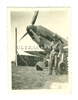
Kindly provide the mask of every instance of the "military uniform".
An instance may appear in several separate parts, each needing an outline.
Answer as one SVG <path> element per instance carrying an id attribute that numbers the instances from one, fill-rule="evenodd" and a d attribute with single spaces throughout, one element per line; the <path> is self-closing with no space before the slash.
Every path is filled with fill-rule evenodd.
<path id="1" fill-rule="evenodd" d="M 63 47 L 62 43 L 57 36 L 58 35 L 55 35 L 52 37 L 56 39 L 56 42 L 54 39 L 52 42 L 50 46 L 51 46 L 51 50 L 49 58 L 48 67 L 49 65 L 49 75 L 53 74 L 52 73 L 52 70 L 55 70 L 56 74 L 58 74 L 58 67 L 57 63 L 58 65 L 58 60 L 60 60 L 61 55 L 63 51 Z"/>

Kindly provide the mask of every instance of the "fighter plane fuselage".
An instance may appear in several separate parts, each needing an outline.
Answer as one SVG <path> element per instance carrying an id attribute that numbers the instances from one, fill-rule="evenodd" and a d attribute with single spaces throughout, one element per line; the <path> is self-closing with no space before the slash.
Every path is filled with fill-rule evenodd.
<path id="1" fill-rule="evenodd" d="M 54 34 L 55 34 L 57 33 L 55 33 L 40 25 L 38 26 L 31 25 L 27 27 L 27 33 L 29 34 L 33 41 L 34 41 L 38 44 L 40 48 L 49 52 L 50 50 L 50 48 L 49 47 L 52 41 L 52 38 Z M 57 34 L 57 35 L 59 39 L 60 38 L 62 40 L 63 46 L 67 46 L 68 44 L 67 40 L 63 38 Z"/>

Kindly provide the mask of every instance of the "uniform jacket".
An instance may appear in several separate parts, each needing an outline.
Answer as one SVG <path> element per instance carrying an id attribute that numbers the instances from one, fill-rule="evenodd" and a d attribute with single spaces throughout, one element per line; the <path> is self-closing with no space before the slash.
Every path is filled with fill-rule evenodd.
<path id="1" fill-rule="evenodd" d="M 62 45 L 61 41 L 55 42 L 53 41 L 51 44 L 51 54 L 57 54 L 61 56 L 61 55 L 63 51 L 63 43 Z"/>

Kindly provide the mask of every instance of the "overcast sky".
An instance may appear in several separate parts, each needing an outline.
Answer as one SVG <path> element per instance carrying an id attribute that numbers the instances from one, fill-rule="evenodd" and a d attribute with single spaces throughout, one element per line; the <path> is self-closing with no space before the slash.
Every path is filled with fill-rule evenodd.
<path id="1" fill-rule="evenodd" d="M 70 32 L 70 18 L 69 13 L 67 9 L 63 9 L 65 10 L 57 10 L 43 11 L 39 11 L 39 13 L 37 19 L 35 23 L 35 25 L 39 25 L 43 26 L 56 33 L 60 35 L 65 38 L 67 38 L 69 36 Z M 23 35 L 23 33 L 24 35 L 26 31 L 26 27 L 29 25 L 31 25 L 32 18 L 34 13 L 34 11 L 11 11 L 10 15 L 11 21 L 11 42 L 12 46 L 11 44 L 12 51 L 12 55 L 11 59 L 14 60 L 15 58 L 15 27 L 17 27 L 17 40 L 19 40 Z M 32 40 L 29 36 L 28 34 L 27 36 L 23 38 L 19 43 L 18 41 L 18 46 L 28 46 L 26 45 L 33 46 L 37 46 L 37 44 L 33 41 Z M 26 54 L 22 52 L 25 50 L 19 50 L 20 55 L 21 54 Z"/>

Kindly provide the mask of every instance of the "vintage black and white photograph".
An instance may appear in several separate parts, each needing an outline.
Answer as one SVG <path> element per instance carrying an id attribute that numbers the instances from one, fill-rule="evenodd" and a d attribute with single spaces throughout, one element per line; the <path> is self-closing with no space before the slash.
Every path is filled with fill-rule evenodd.
<path id="1" fill-rule="evenodd" d="M 61 8 L 56 7 L 56 8 L 12 8 L 8 8 L 8 16 L 9 26 L 8 30 L 9 42 L 9 64 L 10 62 L 9 71 L 9 79 L 10 89 L 13 90 L 40 90 L 45 89 L 57 91 L 58 90 L 64 90 L 68 92 L 70 88 L 71 79 L 69 78 L 72 78 L 68 76 L 72 75 L 70 73 L 71 66 L 70 61 L 71 56 L 70 58 L 70 8 L 65 8 L 61 7 Z"/>

